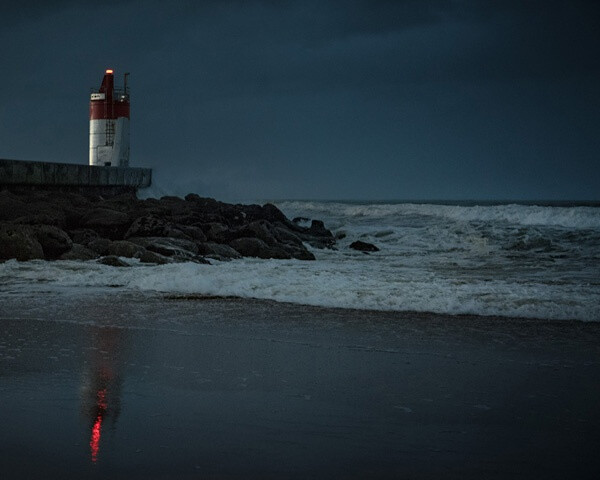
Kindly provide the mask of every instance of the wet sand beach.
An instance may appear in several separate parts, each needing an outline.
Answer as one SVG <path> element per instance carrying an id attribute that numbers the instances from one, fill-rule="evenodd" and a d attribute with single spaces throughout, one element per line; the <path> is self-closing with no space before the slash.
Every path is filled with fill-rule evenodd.
<path id="1" fill-rule="evenodd" d="M 4 295 L 0 308 L 0 470 L 3 478 L 578 478 L 596 478 L 600 465 L 597 453 L 600 447 L 600 325 L 595 323 L 343 310 L 231 298 L 169 297 L 115 292 L 77 297 L 50 293 L 34 295 Z"/>

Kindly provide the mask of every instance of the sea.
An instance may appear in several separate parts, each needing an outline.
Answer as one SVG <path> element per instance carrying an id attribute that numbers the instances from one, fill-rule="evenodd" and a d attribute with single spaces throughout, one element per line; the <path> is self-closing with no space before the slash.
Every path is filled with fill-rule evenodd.
<path id="1" fill-rule="evenodd" d="M 5 261 L 0 266 L 0 473 L 10 479 L 51 478 L 367 478 L 596 478 L 598 469 L 599 386 L 600 322 L 600 206 L 591 204 L 564 204 L 275 201 L 288 218 L 321 219 L 338 238 L 336 249 L 311 249 L 317 261 L 245 259 L 150 266 L 128 258 L 129 267 L 116 268 L 91 261 Z M 366 254 L 348 247 L 356 239 L 375 244 L 380 251 Z"/>
<path id="2" fill-rule="evenodd" d="M 300 222 L 309 225 L 312 219 L 322 220 L 338 239 L 334 249 L 310 248 L 317 261 L 244 259 L 229 261 L 211 261 L 211 265 L 188 263 L 149 265 L 126 259 L 132 268 L 115 268 L 93 262 L 55 261 L 5 262 L 0 264 L 0 295 L 50 297 L 57 294 L 69 296 L 126 294 L 240 297 L 325 307 L 404 312 L 422 312 L 446 315 L 472 315 L 600 322 L 600 203 L 554 202 L 521 203 L 515 202 L 427 202 L 293 201 L 273 201 L 290 219 L 300 217 Z M 372 243 L 380 249 L 376 252 L 365 253 L 351 249 L 350 244 L 357 240 Z"/>

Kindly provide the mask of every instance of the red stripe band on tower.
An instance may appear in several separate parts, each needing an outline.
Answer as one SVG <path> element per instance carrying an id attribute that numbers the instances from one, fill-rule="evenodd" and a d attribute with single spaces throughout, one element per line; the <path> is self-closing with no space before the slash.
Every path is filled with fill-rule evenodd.
<path id="1" fill-rule="evenodd" d="M 128 95 L 123 95 L 116 99 L 114 97 L 114 79 L 113 70 L 107 69 L 103 78 L 102 83 L 97 93 L 93 93 L 91 97 L 89 115 L 90 120 L 109 119 L 116 119 L 122 117 L 130 118 L 130 105 Z"/>

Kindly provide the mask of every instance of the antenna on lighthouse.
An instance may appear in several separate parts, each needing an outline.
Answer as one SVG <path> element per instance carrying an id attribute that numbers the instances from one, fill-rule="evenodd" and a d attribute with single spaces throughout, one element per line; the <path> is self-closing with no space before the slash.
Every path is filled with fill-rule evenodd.
<path id="1" fill-rule="evenodd" d="M 90 103 L 90 113 L 89 164 L 93 166 L 119 166 L 126 167 L 129 163 L 129 128 L 130 108 L 129 95 L 127 89 L 127 77 L 129 73 L 125 73 L 123 90 L 114 88 L 114 70 L 106 69 L 100 88 L 91 92 Z"/>

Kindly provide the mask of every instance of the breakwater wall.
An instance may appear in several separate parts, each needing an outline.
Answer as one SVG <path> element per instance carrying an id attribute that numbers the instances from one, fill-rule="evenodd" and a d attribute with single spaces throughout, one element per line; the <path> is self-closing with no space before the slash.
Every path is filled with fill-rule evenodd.
<path id="1" fill-rule="evenodd" d="M 84 191 L 94 190 L 104 193 L 118 193 L 122 191 L 129 191 L 150 186 L 152 179 L 152 170 L 147 168 L 118 167 L 104 166 L 92 166 L 81 164 L 73 164 L 0 159 L 0 188 L 17 188 L 50 189 Z"/>

